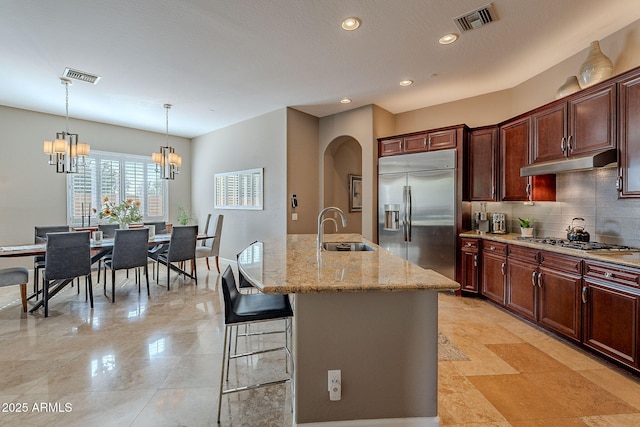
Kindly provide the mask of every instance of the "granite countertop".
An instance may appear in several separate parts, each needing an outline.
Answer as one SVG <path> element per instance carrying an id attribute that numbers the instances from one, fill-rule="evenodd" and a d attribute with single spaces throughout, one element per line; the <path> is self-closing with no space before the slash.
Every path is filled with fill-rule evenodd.
<path id="1" fill-rule="evenodd" d="M 632 267 L 640 267 L 640 251 L 636 252 L 615 252 L 589 251 L 560 247 L 547 244 L 537 243 L 533 243 L 516 239 L 521 235 L 516 233 L 500 234 L 487 234 L 481 235 L 473 231 L 460 233 L 460 237 L 467 238 L 475 238 L 522 246 L 579 257 L 584 259 L 612 263 Z"/>
<path id="2" fill-rule="evenodd" d="M 342 252 L 322 251 L 316 249 L 316 234 L 292 234 L 285 237 L 258 242 L 245 249 L 239 256 L 239 268 L 248 280 L 265 294 L 300 293 L 349 292 L 439 290 L 459 290 L 459 284 L 436 272 L 411 263 L 389 252 L 358 234 L 325 234 L 324 242 L 362 242 L 374 248 L 375 251 Z"/>

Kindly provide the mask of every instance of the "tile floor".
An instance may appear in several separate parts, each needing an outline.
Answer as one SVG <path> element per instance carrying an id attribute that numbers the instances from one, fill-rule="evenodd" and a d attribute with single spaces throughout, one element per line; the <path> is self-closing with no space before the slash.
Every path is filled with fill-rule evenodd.
<path id="1" fill-rule="evenodd" d="M 217 271 L 208 272 L 200 259 L 198 287 L 174 275 L 170 293 L 166 289 L 166 278 L 161 275 L 160 286 L 152 281 L 150 298 L 121 272 L 117 277 L 116 304 L 102 295 L 102 285 L 94 284 L 95 306 L 93 312 L 74 288 L 68 288 L 51 302 L 50 317 L 21 314 L 18 286 L 0 289 L 0 426 L 213 426 L 216 420 L 223 327 L 222 298 Z M 439 414 L 443 426 L 640 426 L 640 381 L 619 371 L 482 301 L 442 294 L 440 298 L 440 330 L 469 360 L 441 361 L 439 365 Z M 290 426 L 292 422 L 290 390 L 287 384 L 227 396 L 223 399 L 222 426 Z M 266 377 L 283 372 L 283 355 L 272 353 L 232 366 L 232 378 L 246 379 L 255 369 Z M 256 346 L 269 345 L 280 339 L 270 336 Z"/>

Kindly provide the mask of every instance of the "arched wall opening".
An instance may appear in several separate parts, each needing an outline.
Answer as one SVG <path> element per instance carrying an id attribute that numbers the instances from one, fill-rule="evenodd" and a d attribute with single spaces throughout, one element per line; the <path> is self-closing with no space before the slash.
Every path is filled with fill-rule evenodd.
<path id="1" fill-rule="evenodd" d="M 331 141 L 325 150 L 323 156 L 323 207 L 334 206 L 339 207 L 346 214 L 348 222 L 347 227 L 343 228 L 338 220 L 338 233 L 355 233 L 362 234 L 362 210 L 357 210 L 357 201 L 361 204 L 362 194 L 355 194 L 356 210 L 351 207 L 352 192 L 350 187 L 351 181 L 351 176 L 362 177 L 362 147 L 356 139 L 350 136 L 340 136 Z M 325 225 L 325 233 L 335 233 L 335 227 L 330 223 Z"/>

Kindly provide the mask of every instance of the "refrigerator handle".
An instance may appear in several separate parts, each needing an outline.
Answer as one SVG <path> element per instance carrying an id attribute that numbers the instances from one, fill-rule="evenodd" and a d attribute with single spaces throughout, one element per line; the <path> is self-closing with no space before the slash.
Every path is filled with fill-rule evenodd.
<path id="1" fill-rule="evenodd" d="M 407 196 L 408 202 L 407 206 L 408 216 L 407 215 L 408 220 L 407 239 L 408 243 L 412 241 L 411 231 L 412 233 L 412 195 L 411 186 L 407 186 Z"/>
<path id="2" fill-rule="evenodd" d="M 403 209 L 402 227 L 403 235 L 403 239 L 406 243 L 407 239 L 407 190 L 407 186 L 404 186 L 403 189 L 403 205 L 402 203 Z"/>

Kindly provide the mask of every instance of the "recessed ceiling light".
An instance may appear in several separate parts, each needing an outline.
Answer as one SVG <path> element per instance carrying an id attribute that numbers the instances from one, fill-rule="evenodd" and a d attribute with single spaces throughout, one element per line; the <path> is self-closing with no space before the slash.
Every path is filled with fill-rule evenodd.
<path id="1" fill-rule="evenodd" d="M 340 103 L 344 104 L 348 104 L 352 102 L 352 100 L 348 98 L 342 98 L 340 101 Z"/>
<path id="2" fill-rule="evenodd" d="M 400 86 L 408 86 L 414 83 L 413 82 L 412 80 L 403 80 L 399 82 Z"/>
<path id="3" fill-rule="evenodd" d="M 445 45 L 450 44 L 454 42 L 458 39 L 458 35 L 454 33 L 449 33 L 444 35 L 439 39 L 439 43 Z"/>
<path id="4" fill-rule="evenodd" d="M 350 17 L 343 20 L 341 25 L 344 30 L 351 31 L 356 30 L 361 25 L 361 21 L 359 18 L 355 17 Z"/>

